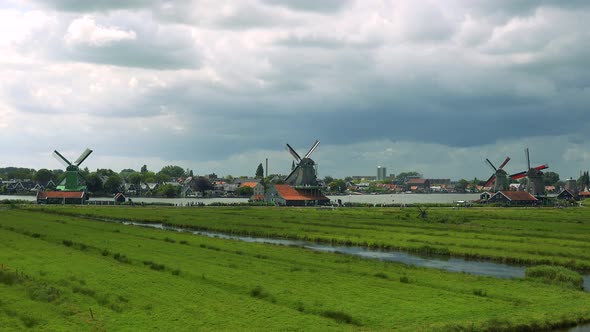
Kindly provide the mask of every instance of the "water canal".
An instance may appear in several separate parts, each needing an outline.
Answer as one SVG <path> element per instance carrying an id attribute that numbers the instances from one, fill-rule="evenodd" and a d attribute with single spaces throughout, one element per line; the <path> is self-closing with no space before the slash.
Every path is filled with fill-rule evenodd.
<path id="1" fill-rule="evenodd" d="M 298 240 L 246 236 L 236 235 L 219 232 L 196 230 L 155 223 L 148 223 L 100 219 L 104 221 L 116 222 L 128 225 L 161 229 L 165 230 L 190 233 L 197 235 L 223 239 L 235 240 L 253 243 L 261 243 L 277 245 L 298 247 L 312 250 L 350 255 L 369 259 L 396 262 L 422 267 L 438 269 L 447 271 L 502 278 L 524 278 L 526 266 L 511 265 L 486 261 L 470 260 L 460 258 L 437 255 L 421 255 L 402 251 L 373 249 L 357 246 L 349 246 L 335 245 Z M 590 293 L 590 275 L 584 275 L 584 290 Z"/>

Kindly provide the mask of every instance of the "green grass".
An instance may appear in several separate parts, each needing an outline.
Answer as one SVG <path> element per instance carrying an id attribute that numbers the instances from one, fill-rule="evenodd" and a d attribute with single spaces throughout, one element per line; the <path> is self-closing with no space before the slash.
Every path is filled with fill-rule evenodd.
<path id="1" fill-rule="evenodd" d="M 550 329 L 590 320 L 590 295 L 563 285 L 541 283 L 534 280 L 508 280 L 439 271 L 300 249 L 202 237 L 186 234 L 93 221 L 76 217 L 13 209 L 3 211 L 0 220 L 0 295 L 0 326 L 7 330 L 21 330 L 27 327 L 43 330 L 284 330 L 431 330 Z M 191 211 L 196 216 L 203 211 L 210 216 L 217 214 L 247 216 L 249 210 L 223 209 L 163 209 L 161 216 L 157 210 L 150 210 L 152 218 L 177 213 L 186 217 Z M 302 211 L 286 209 L 280 211 L 287 216 Z M 94 211 L 75 208 L 74 213 Z M 27 234 L 40 234 L 36 238 Z"/>
<path id="2" fill-rule="evenodd" d="M 583 286 L 583 277 L 578 273 L 562 267 L 554 266 L 541 265 L 527 268 L 525 273 L 525 277 L 528 278 L 541 280 L 543 282 L 547 283 L 567 285 L 573 287 L 580 290 Z"/>
<path id="3" fill-rule="evenodd" d="M 555 209 L 551 208 L 471 208 L 467 209 L 431 208 L 427 219 L 417 218 L 418 210 L 389 208 L 349 209 L 343 208 L 334 210 L 242 207 L 234 208 L 223 207 L 195 208 L 85 207 L 29 206 L 34 211 L 42 210 L 49 213 L 161 223 L 206 230 L 227 232 L 236 234 L 287 238 L 390 249 L 398 249 L 428 254 L 438 254 L 464 257 L 472 259 L 488 259 L 508 263 L 534 265 L 546 264 L 563 266 L 582 272 L 590 272 L 590 211 L 586 208 Z"/>

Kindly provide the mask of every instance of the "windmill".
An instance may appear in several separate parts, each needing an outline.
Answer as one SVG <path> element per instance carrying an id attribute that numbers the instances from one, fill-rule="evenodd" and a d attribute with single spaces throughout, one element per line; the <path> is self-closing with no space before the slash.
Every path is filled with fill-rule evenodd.
<path id="1" fill-rule="evenodd" d="M 507 156 L 503 163 L 497 168 L 492 164 L 490 160 L 486 158 L 486 163 L 490 166 L 494 173 L 490 177 L 485 184 L 484 187 L 490 187 L 494 183 L 493 191 L 497 192 L 498 191 L 505 190 L 507 186 L 507 174 L 503 167 L 511 160 Z"/>
<path id="2" fill-rule="evenodd" d="M 86 191 L 86 187 L 83 180 L 84 178 L 80 172 L 79 167 L 87 158 L 93 151 L 87 148 L 74 163 L 72 163 L 56 150 L 54 151 L 53 156 L 65 166 L 66 166 L 65 174 L 63 178 L 57 186 L 56 189 L 62 191 Z"/>
<path id="3" fill-rule="evenodd" d="M 544 188 L 542 178 L 543 173 L 541 171 L 550 167 L 546 164 L 531 168 L 529 153 L 529 149 L 525 148 L 525 153 L 527 164 L 527 170 L 517 173 L 510 175 L 511 179 L 515 180 L 527 177 L 527 182 L 526 191 L 532 195 L 536 196 L 544 193 Z"/>
<path id="4" fill-rule="evenodd" d="M 293 148 L 288 144 L 286 144 L 287 149 L 297 163 L 288 176 L 284 179 L 284 183 L 296 187 L 314 187 L 318 185 L 316 164 L 310 157 L 320 143 L 317 139 L 308 152 L 307 152 L 302 159 Z"/>

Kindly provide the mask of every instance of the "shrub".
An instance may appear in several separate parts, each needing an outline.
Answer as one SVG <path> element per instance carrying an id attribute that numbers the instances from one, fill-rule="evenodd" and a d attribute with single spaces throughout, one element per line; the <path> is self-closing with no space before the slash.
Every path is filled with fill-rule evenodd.
<path id="1" fill-rule="evenodd" d="M 36 318 L 28 316 L 24 316 L 20 317 L 21 320 L 27 328 L 32 328 L 36 326 L 37 325 L 39 325 L 40 321 L 38 318 Z"/>
<path id="2" fill-rule="evenodd" d="M 525 274 L 525 278 L 541 280 L 542 282 L 552 284 L 558 284 L 576 288 L 581 290 L 583 287 L 583 278 L 580 274 L 576 272 L 560 266 L 539 265 L 539 266 L 530 267 L 526 269 Z"/>
<path id="3" fill-rule="evenodd" d="M 113 255 L 114 259 L 122 263 L 126 263 L 126 264 L 130 263 L 130 260 L 124 255 L 119 254 L 121 253 L 117 253 Z"/>
<path id="4" fill-rule="evenodd" d="M 163 240 L 166 242 L 173 243 L 177 242 L 175 240 L 167 237 Z"/>
<path id="5" fill-rule="evenodd" d="M 350 324 L 356 325 L 360 325 L 357 321 L 353 319 L 351 315 L 341 311 L 325 311 L 320 314 L 323 316 L 335 320 L 336 322 Z"/>
<path id="6" fill-rule="evenodd" d="M 105 249 L 103 249 L 101 253 L 103 257 L 104 256 L 108 256 L 110 254 L 109 250 Z"/>
<path id="7" fill-rule="evenodd" d="M 388 279 L 388 277 L 385 273 L 381 272 L 379 272 L 377 273 L 373 276 L 384 279 Z"/>
<path id="8" fill-rule="evenodd" d="M 481 289 L 474 289 L 473 292 L 474 295 L 482 297 L 486 297 L 487 296 L 487 292 L 485 290 Z"/>
<path id="9" fill-rule="evenodd" d="M 64 245 L 68 247 L 70 247 L 74 244 L 73 241 L 69 240 L 64 240 L 62 241 L 63 245 Z"/>
<path id="10" fill-rule="evenodd" d="M 400 282 L 403 283 L 410 283 L 410 281 L 408 277 L 406 276 L 401 276 L 400 278 Z"/>
<path id="11" fill-rule="evenodd" d="M 15 273 L 7 271 L 0 270 L 0 283 L 2 283 L 10 286 L 11 285 L 12 285 L 19 281 L 18 275 Z"/>

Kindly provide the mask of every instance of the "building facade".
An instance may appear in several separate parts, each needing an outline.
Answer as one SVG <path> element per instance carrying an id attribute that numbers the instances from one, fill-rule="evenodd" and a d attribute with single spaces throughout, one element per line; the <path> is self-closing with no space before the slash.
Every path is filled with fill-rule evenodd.
<path id="1" fill-rule="evenodd" d="M 378 181 L 382 181 L 386 179 L 387 177 L 386 172 L 386 168 L 381 166 L 378 166 L 377 169 L 377 179 Z"/>

